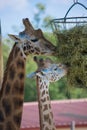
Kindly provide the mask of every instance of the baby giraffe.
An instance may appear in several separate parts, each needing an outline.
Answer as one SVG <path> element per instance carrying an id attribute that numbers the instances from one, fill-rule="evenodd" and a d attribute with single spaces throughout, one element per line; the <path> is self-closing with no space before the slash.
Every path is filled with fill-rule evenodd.
<path id="1" fill-rule="evenodd" d="M 55 64 L 49 59 L 44 59 L 46 60 L 40 59 L 38 61 L 37 57 L 34 57 L 34 61 L 36 62 L 38 67 L 37 71 L 32 73 L 26 76 L 30 78 L 36 76 L 37 87 L 38 95 L 39 110 L 40 126 L 40 130 L 56 130 L 56 129 L 53 118 L 53 114 L 52 112 L 50 99 L 49 92 L 49 84 L 50 82 L 54 82 L 58 80 L 64 76 L 66 75 L 67 71 L 67 69 L 65 65 L 61 64 Z"/>
<path id="2" fill-rule="evenodd" d="M 15 43 L 12 49 L 8 58 L 3 80 L 2 86 L 0 92 L 0 130 L 20 130 L 21 121 L 22 115 L 23 106 L 24 94 L 24 87 L 25 75 L 25 71 L 26 57 L 31 54 L 43 55 L 50 55 L 54 53 L 55 52 L 55 48 L 49 41 L 45 39 L 41 30 L 35 30 L 32 26 L 28 19 L 23 19 L 23 22 L 25 26 L 25 30 L 18 35 L 19 36 L 13 35 L 9 35 L 15 42 Z"/>

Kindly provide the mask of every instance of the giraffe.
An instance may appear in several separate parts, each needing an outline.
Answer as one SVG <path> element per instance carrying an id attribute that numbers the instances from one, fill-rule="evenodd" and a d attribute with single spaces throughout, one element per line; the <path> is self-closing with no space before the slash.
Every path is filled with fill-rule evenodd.
<path id="1" fill-rule="evenodd" d="M 43 59 L 39 59 L 38 61 L 37 57 L 34 57 L 34 61 L 37 63 L 38 69 L 34 72 L 30 74 L 27 75 L 27 77 L 31 78 L 36 76 L 37 87 L 38 97 L 39 114 L 40 122 L 40 130 L 56 130 L 56 128 L 54 122 L 53 115 L 51 107 L 51 103 L 49 93 L 49 86 L 50 82 L 55 82 L 61 78 L 65 75 L 67 74 L 67 67 L 65 65 L 61 64 L 55 64 L 49 59 L 48 58 L 44 60 Z"/>
<path id="2" fill-rule="evenodd" d="M 47 40 L 44 39 L 46 38 L 39 37 L 39 33 L 38 35 L 37 33 L 38 39 L 37 38 L 35 34 L 36 34 L 37 30 L 34 30 L 34 29 L 28 19 L 23 19 L 23 23 L 25 23 L 27 22 L 28 26 L 27 28 L 28 32 L 28 36 L 26 33 L 26 35 L 24 34 L 26 29 L 22 32 L 18 35 L 13 35 L 11 34 L 9 35 L 15 42 L 11 51 L 8 58 L 5 71 L 4 74 L 3 80 L 2 87 L 0 91 L 0 130 L 18 130 L 20 129 L 22 114 L 23 107 L 24 93 L 24 87 L 25 73 L 25 69 L 26 59 L 28 55 L 32 54 L 41 55 L 39 54 L 48 55 L 53 54 L 55 47 Z M 51 46 L 52 47 L 48 47 L 49 43 Z M 25 25 L 25 29 L 26 27 L 26 25 L 24 24 Z M 40 32 L 42 33 L 41 29 Z M 30 33 L 30 37 L 29 34 L 29 32 Z M 30 29 L 30 32 L 29 31 Z"/>

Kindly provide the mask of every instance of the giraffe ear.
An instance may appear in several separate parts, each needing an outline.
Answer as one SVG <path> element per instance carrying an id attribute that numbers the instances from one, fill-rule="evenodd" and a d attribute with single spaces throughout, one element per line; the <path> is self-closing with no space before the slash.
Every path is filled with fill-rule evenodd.
<path id="1" fill-rule="evenodd" d="M 36 72 L 33 72 L 29 74 L 28 73 L 27 78 L 34 78 L 36 76 Z"/>
<path id="2" fill-rule="evenodd" d="M 18 42 L 21 40 L 19 36 L 17 35 L 8 34 L 8 35 L 13 41 Z"/>

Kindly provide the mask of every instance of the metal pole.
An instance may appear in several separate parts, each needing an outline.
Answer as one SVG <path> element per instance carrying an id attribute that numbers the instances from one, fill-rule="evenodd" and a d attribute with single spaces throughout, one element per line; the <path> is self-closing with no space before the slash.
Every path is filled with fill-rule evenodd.
<path id="1" fill-rule="evenodd" d="M 69 130 L 75 130 L 75 121 L 72 121 L 71 124 L 71 129 Z"/>

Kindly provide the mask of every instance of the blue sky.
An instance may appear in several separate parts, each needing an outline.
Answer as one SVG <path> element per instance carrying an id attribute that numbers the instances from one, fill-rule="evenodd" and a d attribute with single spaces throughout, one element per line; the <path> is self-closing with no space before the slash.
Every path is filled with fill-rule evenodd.
<path id="1" fill-rule="evenodd" d="M 46 5 L 46 10 L 44 14 L 44 18 L 47 15 L 49 15 L 55 18 L 59 18 L 64 17 L 66 13 L 69 8 L 73 3 L 74 0 L 2 0 L 2 2 L 0 2 L 0 16 L 2 27 L 2 35 L 5 36 L 10 33 L 18 33 L 14 31 L 13 27 L 14 25 L 18 27 L 19 31 L 22 31 L 21 24 L 22 26 L 22 19 L 28 17 L 32 23 L 33 20 L 33 18 L 34 14 L 38 11 L 37 10 L 35 5 L 38 3 L 42 3 Z M 76 16 L 84 16 L 86 15 L 87 17 L 87 11 L 84 10 L 86 9 L 79 7 L 81 6 L 75 6 L 71 11 L 69 15 Z M 87 7 L 87 0 L 77 0 L 83 4 Z"/>

